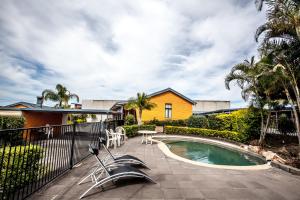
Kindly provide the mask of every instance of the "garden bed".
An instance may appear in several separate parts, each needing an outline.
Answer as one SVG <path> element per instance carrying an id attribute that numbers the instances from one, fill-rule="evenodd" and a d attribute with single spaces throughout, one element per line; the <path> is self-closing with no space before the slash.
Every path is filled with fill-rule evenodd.
<path id="1" fill-rule="evenodd" d="M 266 139 L 266 143 L 264 147 L 264 150 L 268 151 L 272 151 L 285 160 L 285 163 L 282 163 L 299 169 L 300 169 L 300 161 L 297 157 L 299 144 L 298 146 L 298 144 L 297 137 L 284 137 L 280 135 L 267 135 Z M 255 145 L 257 145 L 257 140 L 254 140 L 250 142 L 250 144 Z"/>

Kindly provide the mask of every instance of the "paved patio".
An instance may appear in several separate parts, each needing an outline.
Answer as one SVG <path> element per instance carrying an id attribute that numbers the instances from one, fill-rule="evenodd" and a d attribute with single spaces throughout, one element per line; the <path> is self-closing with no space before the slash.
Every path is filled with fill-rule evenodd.
<path id="1" fill-rule="evenodd" d="M 189 164 L 166 157 L 158 148 L 156 144 L 150 145 L 140 144 L 141 138 L 137 137 L 127 141 L 126 144 L 115 150 L 118 152 L 134 155 L 144 160 L 152 170 L 143 170 L 147 173 L 158 183 L 156 184 L 140 181 L 132 183 L 123 183 L 117 186 L 112 185 L 108 185 L 103 192 L 100 187 L 93 190 L 83 199 L 121 200 L 119 199 L 183 199 L 187 200 L 204 199 L 270 199 L 274 200 L 295 199 L 300 199 L 300 176 L 295 176 L 275 168 L 271 168 L 267 170 L 251 171 L 242 171 L 208 168 Z M 34 194 L 28 199 L 52 199 L 78 199 L 81 194 L 92 184 L 90 183 L 77 185 L 77 182 L 86 175 L 90 168 L 95 162 L 95 158 L 90 157 L 76 167 L 75 168 Z"/>

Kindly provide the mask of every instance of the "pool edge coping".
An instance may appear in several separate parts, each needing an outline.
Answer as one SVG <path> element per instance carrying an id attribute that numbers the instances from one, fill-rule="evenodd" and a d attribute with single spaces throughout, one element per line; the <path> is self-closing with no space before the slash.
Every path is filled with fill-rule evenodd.
<path id="1" fill-rule="evenodd" d="M 150 139 L 151 140 L 156 143 L 157 143 L 159 149 L 167 156 L 176 160 L 178 160 L 187 163 L 204 167 L 214 168 L 221 169 L 243 170 L 261 170 L 270 169 L 271 165 L 268 163 L 259 165 L 247 166 L 239 166 L 219 165 L 209 164 L 191 160 L 184 158 L 175 154 L 170 151 L 166 144 L 158 140 L 154 139 L 155 138 L 177 138 L 191 140 L 205 141 L 207 143 L 216 144 L 222 146 L 226 148 L 235 149 L 240 151 L 249 153 L 255 155 L 255 153 L 246 150 L 237 145 L 227 142 L 216 140 L 205 138 L 189 136 L 168 135 L 157 135 Z M 257 155 L 255 156 L 259 157 L 261 156 Z"/>

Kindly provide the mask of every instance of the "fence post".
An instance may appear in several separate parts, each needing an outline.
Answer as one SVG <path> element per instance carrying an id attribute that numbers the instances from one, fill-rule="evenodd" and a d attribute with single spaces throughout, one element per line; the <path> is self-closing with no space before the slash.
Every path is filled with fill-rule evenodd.
<path id="1" fill-rule="evenodd" d="M 76 122 L 74 122 L 73 124 L 72 139 L 71 144 L 71 148 L 70 152 L 71 150 L 70 159 L 70 164 L 69 169 L 72 169 L 73 165 L 74 148 L 75 139 L 76 129 Z"/>

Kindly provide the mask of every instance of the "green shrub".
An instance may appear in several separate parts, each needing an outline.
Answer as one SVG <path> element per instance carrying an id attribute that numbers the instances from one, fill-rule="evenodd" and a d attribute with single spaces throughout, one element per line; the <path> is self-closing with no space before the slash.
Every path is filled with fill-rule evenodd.
<path id="1" fill-rule="evenodd" d="M 207 128 L 208 126 L 208 119 L 204 116 L 196 116 L 192 115 L 192 117 L 191 115 L 187 121 L 187 123 L 188 127 L 201 128 Z"/>
<path id="2" fill-rule="evenodd" d="M 11 130 L 6 130 L 6 131 L 1 133 L 0 131 L 1 136 L 0 134 L 0 136 L 2 141 L 8 145 L 10 145 L 14 146 L 19 145 L 24 143 L 23 139 L 22 135 L 23 136 L 24 131 L 21 129 L 13 129 Z"/>
<path id="3" fill-rule="evenodd" d="M 247 139 L 257 138 L 259 136 L 260 130 L 260 118 L 259 113 L 256 109 L 252 108 L 248 108 L 250 109 L 244 109 L 238 110 L 228 114 L 226 113 L 219 114 L 215 115 L 211 115 L 207 116 L 208 122 L 208 129 L 233 131 L 241 133 L 247 137 Z"/>
<path id="4" fill-rule="evenodd" d="M 183 119 L 177 120 L 157 120 L 155 117 L 153 120 L 147 121 L 144 123 L 149 125 L 164 126 L 187 126 L 187 120 L 181 120 Z"/>
<path id="5" fill-rule="evenodd" d="M 126 125 L 122 127 L 125 129 L 127 137 L 133 137 L 138 135 L 138 130 L 155 130 L 155 127 L 157 126 L 153 125 L 132 125 L 128 126 Z"/>
<path id="6" fill-rule="evenodd" d="M 24 127 L 25 121 L 24 117 L 20 116 L 0 116 L 0 130 L 3 129 L 15 129 L 22 128 Z M 10 130 L 9 132 L 1 134 L 1 139 L 6 142 L 13 145 L 21 144 L 23 140 L 22 139 L 22 133 L 24 133 L 20 130 Z"/>
<path id="7" fill-rule="evenodd" d="M 248 138 L 254 138 L 258 136 L 259 136 L 260 130 L 260 121 L 259 112 L 255 109 L 250 108 L 248 109 L 244 109 L 232 112 L 233 113 L 228 114 L 231 118 L 231 122 L 228 121 L 228 123 L 231 123 L 232 131 L 236 131 L 244 134 L 248 136 Z"/>
<path id="8" fill-rule="evenodd" d="M 239 142 L 242 142 L 246 140 L 246 138 L 244 134 L 233 131 L 222 131 L 209 129 L 199 128 L 180 127 L 166 126 L 165 129 L 165 133 L 167 134 L 171 134 L 190 135 L 197 135 L 207 137 L 218 137 L 227 139 Z"/>
<path id="9" fill-rule="evenodd" d="M 183 120 L 179 119 L 181 120 L 167 120 L 163 122 L 163 125 L 166 126 L 187 126 L 187 120 Z"/>
<path id="10" fill-rule="evenodd" d="M 3 163 L 1 167 L 0 186 L 0 192 L 5 186 L 7 190 L 10 184 L 10 191 L 5 191 L 4 198 L 10 194 L 23 187 L 31 182 L 39 179 L 42 166 L 39 162 L 43 154 L 43 150 L 41 146 L 37 145 L 28 145 L 26 146 L 16 146 L 12 147 L 0 148 L 0 155 L 4 155 L 3 159 Z M 5 179 L 6 176 L 6 181 Z"/>
<path id="11" fill-rule="evenodd" d="M 21 116 L 0 116 L 0 130 L 3 129 L 10 129 L 23 128 L 25 123 L 25 118 Z"/>
<path id="12" fill-rule="evenodd" d="M 89 114 L 89 117 L 94 120 L 98 119 L 97 118 L 97 115 L 95 114 Z"/>
<path id="13" fill-rule="evenodd" d="M 163 121 L 157 120 L 159 119 L 154 118 L 154 119 L 149 121 L 145 121 L 144 124 L 149 125 L 163 126 Z"/>
<path id="14" fill-rule="evenodd" d="M 245 117 L 244 123 L 248 126 L 244 126 L 244 128 L 245 129 L 241 130 L 244 134 L 248 136 L 249 139 L 259 138 L 260 134 L 261 124 L 261 119 L 260 114 L 258 110 L 258 109 L 253 108 L 249 108 L 246 113 L 244 117 Z"/>
<path id="15" fill-rule="evenodd" d="M 208 115 L 207 117 L 208 121 L 208 128 L 211 129 L 217 130 L 221 130 L 221 128 L 223 124 L 222 120 L 218 119 L 216 114 L 212 115 Z"/>
<path id="16" fill-rule="evenodd" d="M 125 118 L 125 125 L 132 125 L 136 124 L 136 121 L 134 115 L 130 114 L 128 114 Z"/>

